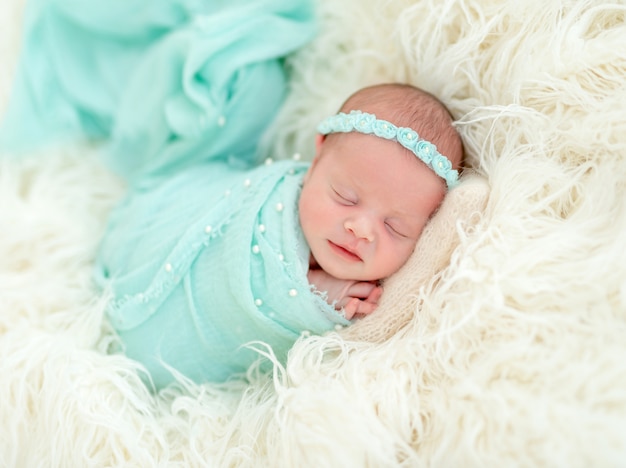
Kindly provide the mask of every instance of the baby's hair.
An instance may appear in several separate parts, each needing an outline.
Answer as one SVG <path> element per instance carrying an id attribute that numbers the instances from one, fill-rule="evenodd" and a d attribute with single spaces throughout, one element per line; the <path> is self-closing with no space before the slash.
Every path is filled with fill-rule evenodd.
<path id="1" fill-rule="evenodd" d="M 375 114 L 377 118 L 386 120 L 397 126 L 409 127 L 416 131 L 421 137 L 436 145 L 440 153 L 446 156 L 452 163 L 455 168 L 459 167 L 463 158 L 463 147 L 461 139 L 453 124 L 453 118 L 446 106 L 435 96 L 417 87 L 407 84 L 392 83 L 372 86 L 359 90 L 348 98 L 341 107 L 340 111 L 347 113 L 353 110 L 357 110 Z"/>

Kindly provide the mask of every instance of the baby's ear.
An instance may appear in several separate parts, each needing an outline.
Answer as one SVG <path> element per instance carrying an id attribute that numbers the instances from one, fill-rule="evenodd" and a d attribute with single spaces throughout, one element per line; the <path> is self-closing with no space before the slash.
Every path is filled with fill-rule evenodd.
<path id="1" fill-rule="evenodd" d="M 418 294 L 421 287 L 426 284 L 449 264 L 452 253 L 459 244 L 457 225 L 459 221 L 465 230 L 472 227 L 479 219 L 485 207 L 489 193 L 489 186 L 486 179 L 474 173 L 465 173 L 461 178 L 459 186 L 449 192 L 437 212 L 425 227 L 416 245 L 415 250 L 405 265 L 383 283 L 384 292 L 376 311 L 341 331 L 341 335 L 347 340 L 377 342 L 381 342 L 389 338 L 409 322 L 418 310 Z"/>
<path id="2" fill-rule="evenodd" d="M 326 135 L 323 135 L 318 133 L 315 137 L 316 154 L 318 154 L 320 152 L 322 144 L 324 141 L 326 137 Z"/>
<path id="3" fill-rule="evenodd" d="M 315 140 L 315 156 L 313 160 L 313 164 L 316 164 L 320 157 L 321 157 L 322 147 L 326 137 L 325 135 L 317 134 L 316 133 Z"/>
<path id="4" fill-rule="evenodd" d="M 321 157 L 322 147 L 324 140 L 325 142 L 326 135 L 316 134 L 315 141 L 315 146 L 316 148 L 315 155 L 307 172 L 304 179 L 305 184 L 309 178 L 311 173 L 318 163 Z"/>

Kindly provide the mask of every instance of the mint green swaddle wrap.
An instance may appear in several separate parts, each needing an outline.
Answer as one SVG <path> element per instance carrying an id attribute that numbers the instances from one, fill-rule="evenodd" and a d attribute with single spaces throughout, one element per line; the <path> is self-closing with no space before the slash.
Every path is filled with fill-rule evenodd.
<path id="1" fill-rule="evenodd" d="M 179 173 L 148 189 L 135 191 L 114 213 L 101 249 L 98 264 L 101 268 L 100 281 L 106 287 L 111 287 L 115 297 L 109 309 L 110 319 L 126 345 L 126 353 L 147 367 L 158 388 L 172 380 L 167 364 L 196 381 L 217 381 L 226 379 L 235 372 L 244 372 L 260 355 L 242 345 L 256 340 L 268 343 L 278 359 L 284 362 L 289 349 L 302 332 L 321 334 L 337 325 L 349 325 L 319 294 L 312 291 L 307 281 L 309 251 L 299 226 L 297 204 L 306 164 L 285 161 L 247 171 L 235 170 L 226 163 L 205 164 Z"/>
<path id="2" fill-rule="evenodd" d="M 198 382 L 223 380 L 248 368 L 260 355 L 244 346 L 253 341 L 267 342 L 281 361 L 302 332 L 320 333 L 348 323 L 306 282 L 309 252 L 298 223 L 297 202 L 307 164 L 280 162 L 251 169 L 258 159 L 256 146 L 281 104 L 287 87 L 282 59 L 313 36 L 313 13 L 309 0 L 174 0 L 31 0 L 28 5 L 24 48 L 10 105 L 0 131 L 0 146 L 14 155 L 40 144 L 85 139 L 102 143 L 102 158 L 107 165 L 129 181 L 129 193 L 112 214 L 96 260 L 96 284 L 113 294 L 107 315 L 121 337 L 128 355 L 145 365 L 157 389 L 174 379 L 169 366 Z"/>

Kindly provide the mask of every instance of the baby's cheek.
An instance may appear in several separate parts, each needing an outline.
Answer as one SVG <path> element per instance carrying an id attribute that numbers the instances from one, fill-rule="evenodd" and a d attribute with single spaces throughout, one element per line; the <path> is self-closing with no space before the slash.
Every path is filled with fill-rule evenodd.
<path id="1" fill-rule="evenodd" d="M 402 267 L 408 260 L 412 254 L 414 250 L 415 246 L 415 240 L 406 239 L 408 240 L 402 244 L 399 249 L 396 259 L 397 265 L 396 270 Z"/>
<path id="2" fill-rule="evenodd" d="M 322 223 L 320 212 L 319 203 L 317 203 L 309 196 L 305 197 L 302 197 L 299 204 L 299 220 L 305 236 L 310 243 L 310 238 Z"/>
<path id="3" fill-rule="evenodd" d="M 325 201 L 323 197 L 316 193 L 310 193 L 301 200 L 301 222 L 303 221 L 313 226 L 318 226 L 326 223 L 328 219 L 333 215 L 331 207 Z"/>
<path id="4" fill-rule="evenodd" d="M 309 222 L 311 218 L 311 209 L 309 205 L 305 199 L 301 199 L 299 206 L 299 220 L 301 225 L 306 228 L 310 224 Z"/>

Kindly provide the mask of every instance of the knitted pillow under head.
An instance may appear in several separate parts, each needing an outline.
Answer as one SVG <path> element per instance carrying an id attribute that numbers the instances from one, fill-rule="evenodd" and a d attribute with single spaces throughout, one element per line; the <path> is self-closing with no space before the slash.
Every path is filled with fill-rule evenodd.
<path id="1" fill-rule="evenodd" d="M 465 231 L 477 222 L 485 207 L 489 192 L 489 186 L 484 178 L 474 173 L 464 174 L 460 181 L 460 185 L 448 193 L 438 211 L 426 226 L 411 257 L 403 267 L 384 282 L 384 292 L 377 309 L 374 313 L 358 321 L 340 332 L 344 339 L 356 341 L 381 342 L 389 338 L 409 322 L 418 309 L 418 290 L 449 264 L 452 253 L 459 243 L 457 225 L 460 221 Z"/>

